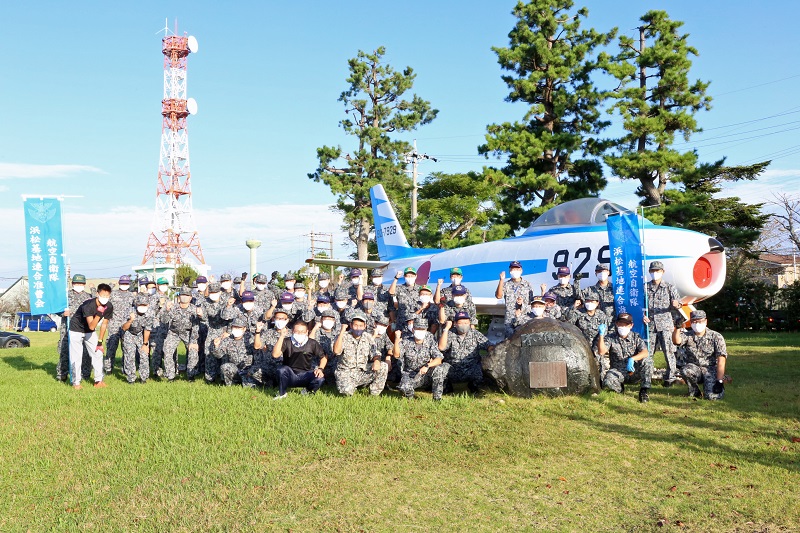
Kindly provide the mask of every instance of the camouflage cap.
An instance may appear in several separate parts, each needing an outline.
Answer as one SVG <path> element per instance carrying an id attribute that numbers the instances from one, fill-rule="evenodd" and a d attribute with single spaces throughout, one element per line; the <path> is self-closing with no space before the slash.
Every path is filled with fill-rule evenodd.
<path id="1" fill-rule="evenodd" d="M 226 273 L 223 274 L 219 276 L 221 277 L 219 278 L 220 282 L 229 281 L 233 280 L 232 279 L 232 277 L 230 274 Z"/>
<path id="2" fill-rule="evenodd" d="M 211 282 L 213 283 L 209 283 L 208 288 L 209 293 L 214 293 L 221 292 L 221 286 L 219 282 Z"/>
<path id="3" fill-rule="evenodd" d="M 695 310 L 690 313 L 690 320 L 697 320 L 706 319 L 707 317 L 705 310 L 701 310 L 697 309 L 699 310 Z"/>
<path id="4" fill-rule="evenodd" d="M 362 312 L 361 311 L 357 311 L 352 314 L 351 318 L 351 322 L 355 320 L 363 321 L 366 325 L 367 319 L 366 315 Z"/>
<path id="5" fill-rule="evenodd" d="M 267 278 L 265 274 L 259 274 L 255 276 L 255 282 L 258 283 L 267 283 Z"/>
<path id="6" fill-rule="evenodd" d="M 147 295 L 143 294 L 138 294 L 135 299 L 135 305 L 140 306 L 145 305 L 149 305 L 149 298 Z"/>
<path id="7" fill-rule="evenodd" d="M 286 272 L 288 273 L 284 276 L 284 280 L 287 281 L 291 281 L 296 279 L 294 274 L 291 272 Z"/>
<path id="8" fill-rule="evenodd" d="M 318 277 L 319 280 L 328 280 L 330 279 L 330 275 L 326 272 L 321 272 Z"/>
<path id="9" fill-rule="evenodd" d="M 649 271 L 651 271 L 664 270 L 664 266 L 662 262 L 660 261 L 652 261 L 649 266 Z"/>
<path id="10" fill-rule="evenodd" d="M 382 277 L 384 274 L 384 270 L 380 268 L 374 268 L 371 273 L 371 277 Z"/>
<path id="11" fill-rule="evenodd" d="M 243 328 L 247 326 L 247 324 L 243 318 L 241 317 L 237 317 L 232 320 L 232 321 L 230 325 L 232 327 L 239 327 Z"/>
<path id="12" fill-rule="evenodd" d="M 180 296 L 184 296 L 186 295 L 190 296 L 192 295 L 192 291 L 190 287 L 183 285 L 180 289 L 179 294 Z"/>
<path id="13" fill-rule="evenodd" d="M 327 309 L 323 311 L 322 310 L 321 317 L 326 318 L 335 318 L 337 314 L 333 309 Z"/>
<path id="14" fill-rule="evenodd" d="M 582 301 L 595 301 L 600 302 L 600 297 L 596 290 L 590 288 L 583 291 L 583 296 Z"/>
<path id="15" fill-rule="evenodd" d="M 335 292 L 334 293 L 334 299 L 337 300 L 346 300 L 348 299 L 349 295 L 346 289 L 342 288 L 337 288 Z"/>
<path id="16" fill-rule="evenodd" d="M 388 326 L 390 322 L 390 318 L 387 313 L 379 312 L 373 312 L 372 316 L 375 323 Z"/>
<path id="17" fill-rule="evenodd" d="M 233 283 L 237 284 L 241 284 L 242 280 L 243 279 L 239 276 L 237 276 L 233 278 Z"/>
<path id="18" fill-rule="evenodd" d="M 274 318 L 276 318 L 278 314 L 282 314 L 286 316 L 287 317 L 289 316 L 289 312 L 285 309 L 281 307 L 277 307 L 274 312 L 273 317 Z"/>
<path id="19" fill-rule="evenodd" d="M 77 274 L 72 277 L 72 283 L 75 284 L 84 284 L 86 283 L 86 279 L 84 275 L 80 274 Z"/>
<path id="20" fill-rule="evenodd" d="M 413 324 L 413 329 L 422 329 L 427 330 L 428 326 L 429 326 L 428 321 L 427 319 L 423 318 L 415 318 Z"/>
<path id="21" fill-rule="evenodd" d="M 294 289 L 296 290 L 299 289 L 304 289 L 306 288 L 304 283 L 302 282 L 297 282 L 295 285 Z"/>

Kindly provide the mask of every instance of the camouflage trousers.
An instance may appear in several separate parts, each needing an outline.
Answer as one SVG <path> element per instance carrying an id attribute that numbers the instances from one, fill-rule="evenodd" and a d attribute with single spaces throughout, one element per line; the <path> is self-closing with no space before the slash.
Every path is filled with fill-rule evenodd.
<path id="1" fill-rule="evenodd" d="M 347 396 L 352 396 L 358 387 L 364 386 L 368 385 L 370 394 L 376 396 L 380 394 L 383 390 L 385 385 L 388 373 L 388 364 L 385 362 L 380 362 L 380 368 L 377 372 L 372 369 L 372 364 L 368 363 L 369 370 L 355 369 L 349 370 L 337 369 L 335 373 L 335 378 L 337 389 L 339 393 Z"/>
<path id="2" fill-rule="evenodd" d="M 602 356 L 596 351 L 594 351 L 593 354 L 596 362 L 601 383 L 609 369 L 609 362 L 607 358 Z"/>
<path id="3" fill-rule="evenodd" d="M 703 394 L 706 400 L 721 400 L 724 396 L 724 391 L 719 394 L 712 393 L 712 389 L 716 380 L 717 371 L 716 366 L 710 367 L 702 367 L 693 363 L 689 363 L 682 367 L 680 372 L 686 382 L 690 396 L 696 396 L 700 394 L 699 385 L 703 385 Z"/>
<path id="4" fill-rule="evenodd" d="M 177 348 L 180 342 L 183 342 L 186 347 L 187 353 L 187 360 L 186 375 L 187 379 L 191 379 L 195 378 L 198 372 L 198 350 L 197 339 L 191 335 L 190 331 L 178 333 L 168 330 L 163 346 L 164 364 L 165 374 L 168 380 L 174 380 L 177 374 Z"/>
<path id="5" fill-rule="evenodd" d="M 442 363 L 423 374 L 416 372 L 403 372 L 400 383 L 398 387 L 405 397 L 412 398 L 416 389 L 426 388 L 431 387 L 433 398 L 437 400 L 442 398 L 444 384 L 450 365 L 446 363 Z"/>
<path id="6" fill-rule="evenodd" d="M 220 371 L 222 375 L 225 386 L 231 386 L 237 383 L 241 383 L 243 387 L 252 388 L 256 384 L 251 373 L 251 367 L 246 367 L 240 368 L 235 364 L 229 362 L 225 362 L 220 365 Z"/>
<path id="7" fill-rule="evenodd" d="M 254 363 L 250 368 L 251 379 L 257 384 L 268 388 L 277 386 L 278 382 L 278 369 L 282 364 L 282 358 L 275 359 L 271 354 L 266 354 L 262 359 Z"/>
<path id="8" fill-rule="evenodd" d="M 213 346 L 213 341 L 224 333 L 225 327 L 219 328 L 208 328 L 206 336 L 207 352 L 207 357 L 205 357 L 204 368 L 204 377 L 207 382 L 212 383 L 216 381 L 220 376 L 220 359 L 215 357 L 210 353 Z"/>
<path id="9" fill-rule="evenodd" d="M 69 354 L 68 328 L 67 323 L 67 318 L 63 317 L 61 321 L 61 325 L 59 329 L 59 335 L 58 348 L 59 360 L 56 369 L 56 379 L 62 381 L 67 380 L 70 371 Z M 91 368 L 91 357 L 85 348 L 82 360 L 82 378 L 87 380 L 90 376 Z"/>
<path id="10" fill-rule="evenodd" d="M 483 375 L 480 363 L 476 362 L 461 363 L 451 362 L 446 377 L 447 381 L 452 384 L 457 383 L 469 383 L 475 386 L 479 386 L 483 380 Z"/>
<path id="11" fill-rule="evenodd" d="M 163 362 L 164 346 L 167 330 L 165 326 L 161 325 L 151 330 L 150 340 L 149 340 L 151 359 L 151 373 L 162 376 L 164 366 Z"/>
<path id="12" fill-rule="evenodd" d="M 123 331 L 122 340 L 123 366 L 122 365 L 123 372 L 129 383 L 135 382 L 137 369 L 137 358 L 138 360 L 138 369 L 139 377 L 142 383 L 146 382 L 150 375 L 150 370 L 149 351 L 143 347 L 143 331 L 136 335 Z"/>
<path id="13" fill-rule="evenodd" d="M 109 324 L 108 331 L 108 336 L 106 342 L 106 349 L 103 362 L 104 364 L 104 372 L 109 375 L 113 370 L 117 349 L 122 344 L 123 332 L 120 324 Z"/>
<path id="14" fill-rule="evenodd" d="M 618 393 L 623 393 L 623 384 L 636 383 L 640 383 L 642 389 L 649 389 L 651 386 L 651 380 L 653 369 L 653 361 L 652 357 L 646 357 L 645 359 L 635 362 L 635 368 L 632 374 L 626 372 L 612 367 L 606 374 L 602 382 L 604 388 L 611 390 Z"/>
<path id="15" fill-rule="evenodd" d="M 664 331 L 656 332 L 654 323 L 651 321 L 649 332 L 650 340 L 649 344 L 650 356 L 652 358 L 656 350 L 660 349 L 664 354 L 667 366 L 664 378 L 664 382 L 672 382 L 676 380 L 678 375 L 676 357 L 676 348 L 672 341 L 672 331 Z"/>
<path id="16" fill-rule="evenodd" d="M 391 367 L 388 373 L 387 377 L 387 381 L 393 383 L 399 383 L 402 378 L 402 360 L 392 357 L 391 362 Z"/>

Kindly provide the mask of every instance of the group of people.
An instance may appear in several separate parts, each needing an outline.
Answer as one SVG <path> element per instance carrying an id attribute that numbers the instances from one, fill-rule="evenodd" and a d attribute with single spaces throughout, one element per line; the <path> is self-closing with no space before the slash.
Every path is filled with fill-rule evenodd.
<path id="1" fill-rule="evenodd" d="M 174 291 L 166 278 L 139 278 L 137 292 L 131 291 L 132 277 L 121 276 L 116 289 L 101 283 L 94 298 L 86 295 L 84 275 L 73 276 L 68 308 L 63 314 L 56 378 L 77 387 L 94 372 L 95 387 L 104 387 L 103 376 L 113 370 L 119 346 L 122 350 L 122 372 L 129 383 L 146 382 L 152 375 L 173 382 L 180 374 L 176 350 L 181 342 L 186 348 L 185 379 L 278 388 L 276 399 L 285 398 L 290 388 L 300 388 L 302 393 L 315 393 L 325 382 L 333 383 L 341 394 L 350 396 L 360 387 L 367 387 L 370 394 L 379 395 L 388 385 L 410 398 L 421 388 L 430 389 L 436 401 L 455 384 L 465 383 L 471 392 L 478 391 L 483 382 L 481 357 L 494 348 L 479 330 L 475 305 L 460 268 L 450 270 L 450 284 L 418 285 L 416 269 L 409 266 L 385 283 L 382 269 L 373 269 L 369 276 L 356 267 L 335 281 L 324 271 L 307 285 L 289 273 L 280 285 L 277 271 L 268 280 L 265 274 L 197 278 L 193 287 L 184 286 Z M 509 281 L 502 271 L 495 296 L 505 302 L 506 336 L 531 320 L 552 319 L 574 323 L 592 346 L 604 388 L 622 393 L 627 383 L 640 383 L 639 401 L 647 402 L 653 368 L 653 351 L 660 346 L 668 363 L 663 386 L 670 386 L 680 377 L 686 382 L 691 396 L 718 399 L 724 395 L 725 343 L 720 334 L 708 329 L 704 311 L 691 312 L 691 329 L 685 332 L 672 313 L 680 307 L 680 297 L 672 285 L 662 280 L 663 264 L 653 261 L 647 286 L 649 309 L 645 319 L 650 329 L 650 347 L 632 328 L 633 316 L 614 313 L 614 292 L 607 265 L 596 266 L 597 283 L 582 290 L 567 266 L 557 269 L 558 283 L 549 288 L 543 283 L 539 295 L 522 276 L 522 265 L 514 260 L 509 266 Z M 682 357 L 676 357 L 676 347 L 681 347 Z"/>

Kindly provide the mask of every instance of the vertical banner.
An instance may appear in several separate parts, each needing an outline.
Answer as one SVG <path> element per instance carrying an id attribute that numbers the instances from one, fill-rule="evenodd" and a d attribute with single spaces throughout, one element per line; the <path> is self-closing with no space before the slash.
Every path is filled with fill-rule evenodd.
<path id="1" fill-rule="evenodd" d="M 618 215 L 608 216 L 607 223 L 609 242 L 612 279 L 614 286 L 615 307 L 617 314 L 628 313 L 632 316 L 634 321 L 633 330 L 640 334 L 643 338 L 647 338 L 646 328 L 643 319 L 646 304 L 645 300 L 646 296 L 645 283 L 643 268 L 643 254 L 640 236 L 639 218 L 635 212 L 629 212 Z"/>
<path id="2" fill-rule="evenodd" d="M 68 307 L 66 273 L 64 262 L 61 211 L 61 203 L 58 198 L 25 198 L 24 203 L 30 308 L 32 314 L 60 313 Z"/>

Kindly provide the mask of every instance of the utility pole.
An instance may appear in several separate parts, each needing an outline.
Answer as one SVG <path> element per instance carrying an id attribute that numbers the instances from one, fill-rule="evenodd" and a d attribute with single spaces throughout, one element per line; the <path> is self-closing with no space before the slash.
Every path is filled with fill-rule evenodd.
<path id="1" fill-rule="evenodd" d="M 437 159 L 426 154 L 418 154 L 416 140 L 414 138 L 413 145 L 413 150 L 405 155 L 406 163 L 411 163 L 412 167 L 412 182 L 411 205 L 411 224 L 412 238 L 416 231 L 417 208 L 418 188 L 418 162 L 420 159 L 425 160 L 431 160 L 437 163 Z"/>
<path id="2" fill-rule="evenodd" d="M 306 235 L 310 237 L 310 248 L 311 258 L 315 257 L 318 250 L 320 251 L 324 251 L 328 254 L 328 258 L 333 259 L 333 233 L 314 232 L 313 229 L 310 234 Z M 331 278 L 333 278 L 334 270 L 335 267 L 331 264 L 330 269 Z M 317 270 L 314 274 L 318 274 L 318 267 Z"/>

